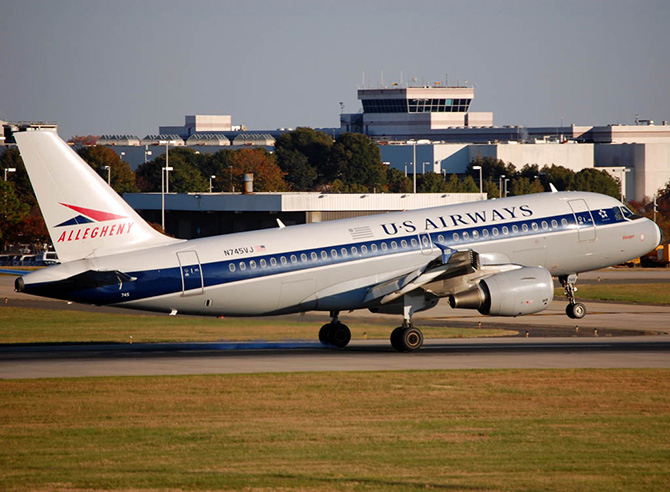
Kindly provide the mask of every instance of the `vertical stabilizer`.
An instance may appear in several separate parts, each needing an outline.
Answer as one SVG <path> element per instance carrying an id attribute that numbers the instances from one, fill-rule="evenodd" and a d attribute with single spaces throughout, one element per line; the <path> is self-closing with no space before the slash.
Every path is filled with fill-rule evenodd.
<path id="1" fill-rule="evenodd" d="M 77 154 L 53 131 L 28 131 L 13 134 L 17 143 L 53 243 L 62 262 L 123 252 L 171 243 L 177 241 L 160 234 L 148 224 Z"/>

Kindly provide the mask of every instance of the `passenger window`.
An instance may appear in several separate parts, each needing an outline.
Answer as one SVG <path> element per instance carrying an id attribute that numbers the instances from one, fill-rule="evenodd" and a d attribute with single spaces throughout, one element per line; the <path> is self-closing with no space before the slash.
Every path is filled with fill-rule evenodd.
<path id="1" fill-rule="evenodd" d="M 472 233 L 473 239 L 477 239 L 479 236 L 479 235 L 478 231 L 474 230 Z"/>
<path id="2" fill-rule="evenodd" d="M 386 243 L 382 241 L 381 246 L 382 251 L 387 251 L 388 247 Z"/>
<path id="3" fill-rule="evenodd" d="M 342 256 L 345 257 L 348 255 L 348 252 L 346 248 L 341 248 L 341 252 L 340 250 Z"/>
<path id="4" fill-rule="evenodd" d="M 566 225 L 567 227 L 568 223 L 567 219 L 563 218 L 562 220 L 561 218 L 561 225 L 565 227 Z"/>
<path id="5" fill-rule="evenodd" d="M 257 265 L 255 260 L 250 260 L 249 264 L 251 269 L 256 269 Z"/>
<path id="6" fill-rule="evenodd" d="M 397 249 L 397 245 L 396 241 L 392 241 L 391 244 L 391 249 L 393 250 Z"/>
<path id="7" fill-rule="evenodd" d="M 408 244 L 406 240 L 402 240 L 401 242 L 401 246 L 402 248 L 406 248 Z"/>
<path id="8" fill-rule="evenodd" d="M 543 230 L 549 229 L 548 228 L 548 223 L 546 221 L 542 221 L 541 225 Z"/>
<path id="9" fill-rule="evenodd" d="M 462 234 L 464 240 L 468 240 L 469 238 L 469 233 L 466 231 L 465 230 Z"/>
<path id="10" fill-rule="evenodd" d="M 499 234 L 499 232 L 497 228 L 495 226 L 492 230 L 492 233 L 494 237 L 497 237 Z"/>
<path id="11" fill-rule="evenodd" d="M 482 235 L 484 238 L 488 238 L 489 237 L 489 233 L 488 229 L 483 229 L 482 234 Z"/>
<path id="12" fill-rule="evenodd" d="M 362 245 L 361 247 L 361 251 L 364 255 L 365 254 L 368 252 L 368 249 L 366 245 Z"/>
<path id="13" fill-rule="evenodd" d="M 332 249 L 331 251 L 331 255 L 333 258 L 337 258 L 338 257 L 338 253 L 336 249 Z"/>
<path id="14" fill-rule="evenodd" d="M 328 259 L 328 255 L 326 251 L 324 250 L 325 251 L 321 251 L 321 257 L 323 260 L 327 260 Z"/>
<path id="15" fill-rule="evenodd" d="M 438 242 L 443 243 L 445 238 L 444 237 L 444 236 L 440 234 L 437 239 L 438 239 Z"/>
<path id="16" fill-rule="evenodd" d="M 270 263 L 273 267 L 277 265 L 277 261 L 276 258 L 272 257 L 270 259 Z"/>
<path id="17" fill-rule="evenodd" d="M 246 270 L 246 263 L 244 262 L 240 262 L 239 265 L 240 270 L 242 271 Z"/>
<path id="18" fill-rule="evenodd" d="M 513 225 L 512 228 L 513 233 L 518 233 L 519 230 L 517 225 Z"/>
<path id="19" fill-rule="evenodd" d="M 538 223 L 533 222 L 531 226 L 533 231 L 537 231 L 539 228 L 537 224 Z"/>
<path id="20" fill-rule="evenodd" d="M 371 247 L 371 251 L 373 252 L 377 252 L 378 250 L 378 248 L 376 244 L 372 244 Z"/>
<path id="21" fill-rule="evenodd" d="M 260 261 L 260 265 L 263 269 L 264 268 L 267 266 L 267 263 L 265 259 L 261 259 Z"/>
<path id="22" fill-rule="evenodd" d="M 554 219 L 553 218 L 551 222 L 552 228 L 557 228 L 558 226 L 558 222 Z"/>
<path id="23" fill-rule="evenodd" d="M 506 235 L 509 233 L 509 230 L 507 226 L 503 226 L 502 229 L 503 234 Z"/>
<path id="24" fill-rule="evenodd" d="M 452 236 L 454 241 L 459 241 L 460 239 L 459 234 L 454 232 Z"/>
<path id="25" fill-rule="evenodd" d="M 351 249 L 351 254 L 354 255 L 354 256 L 358 254 L 358 251 L 356 247 L 354 246 L 352 246 Z"/>
<path id="26" fill-rule="evenodd" d="M 522 226 L 523 233 L 524 232 L 528 232 L 529 229 L 527 224 L 524 223 Z"/>
<path id="27" fill-rule="evenodd" d="M 297 263 L 297 256 L 293 254 L 293 255 L 290 256 L 290 259 L 291 263 Z"/>
<path id="28" fill-rule="evenodd" d="M 312 261 L 316 261 L 318 260 L 318 256 L 316 252 L 312 252 L 310 255 L 310 256 L 312 260 Z"/>
<path id="29" fill-rule="evenodd" d="M 306 262 L 307 261 L 307 257 L 306 253 L 302 253 L 301 256 L 301 260 L 302 262 Z"/>
<path id="30" fill-rule="evenodd" d="M 231 272 L 235 272 L 236 271 L 236 267 L 234 263 L 230 263 L 229 265 L 229 269 Z"/>
<path id="31" fill-rule="evenodd" d="M 287 260 L 286 257 L 282 256 L 281 255 L 280 261 L 282 265 L 286 265 L 287 264 Z"/>

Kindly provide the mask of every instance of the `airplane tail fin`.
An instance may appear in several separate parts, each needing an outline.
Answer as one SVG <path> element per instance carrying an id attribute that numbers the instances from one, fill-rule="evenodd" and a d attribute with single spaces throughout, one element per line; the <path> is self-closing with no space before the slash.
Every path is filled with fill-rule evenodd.
<path id="1" fill-rule="evenodd" d="M 79 259 L 105 255 L 171 243 L 177 241 L 161 234 L 148 224 L 78 155 L 53 131 L 28 131 L 13 134 L 17 143 L 53 243 L 60 260 L 65 262 Z"/>

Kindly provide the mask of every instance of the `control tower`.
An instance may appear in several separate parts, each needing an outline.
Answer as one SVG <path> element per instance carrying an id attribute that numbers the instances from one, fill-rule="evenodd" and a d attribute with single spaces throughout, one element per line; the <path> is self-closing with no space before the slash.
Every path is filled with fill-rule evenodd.
<path id="1" fill-rule="evenodd" d="M 376 139 L 396 139 L 429 138 L 437 134 L 442 130 L 458 128 L 486 127 L 493 125 L 493 114 L 489 112 L 469 112 L 474 95 L 474 87 L 446 87 L 436 84 L 432 86 L 416 86 L 363 89 L 358 89 L 358 99 L 362 101 L 363 110 L 357 114 L 341 114 L 341 130 L 364 133 Z"/>

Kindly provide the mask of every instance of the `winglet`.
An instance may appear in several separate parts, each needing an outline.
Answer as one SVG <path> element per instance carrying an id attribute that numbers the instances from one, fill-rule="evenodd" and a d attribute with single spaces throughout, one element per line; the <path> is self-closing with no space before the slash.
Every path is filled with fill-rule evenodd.
<path id="1" fill-rule="evenodd" d="M 554 185 L 552 184 L 554 183 L 550 183 L 550 188 L 552 193 L 557 193 L 558 191 Z"/>
<path id="2" fill-rule="evenodd" d="M 276 218 L 276 222 L 277 222 L 279 228 L 282 229 L 286 227 L 284 223 L 278 218 Z"/>
<path id="3" fill-rule="evenodd" d="M 446 265 L 448 261 L 455 252 L 457 251 L 447 246 L 440 244 L 436 242 L 437 243 L 433 243 L 442 251 L 442 263 Z"/>

